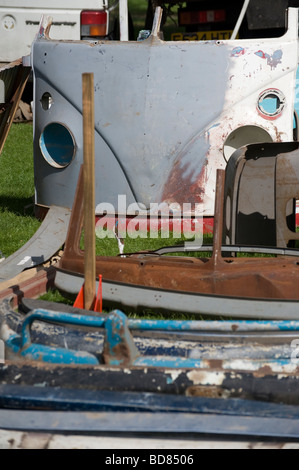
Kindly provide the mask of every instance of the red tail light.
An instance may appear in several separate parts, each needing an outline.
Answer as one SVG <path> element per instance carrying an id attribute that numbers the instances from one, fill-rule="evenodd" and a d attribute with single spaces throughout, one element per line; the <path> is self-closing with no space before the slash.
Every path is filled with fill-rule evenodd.
<path id="1" fill-rule="evenodd" d="M 98 36 L 102 37 L 106 35 L 107 31 L 107 11 L 99 11 L 85 10 L 81 12 L 81 37 L 98 37 Z"/>
<path id="2" fill-rule="evenodd" d="M 179 22 L 180 26 L 183 26 L 193 24 L 199 24 L 208 23 L 221 22 L 225 21 L 226 17 L 225 10 L 218 10 L 196 11 L 180 9 L 179 12 Z"/>

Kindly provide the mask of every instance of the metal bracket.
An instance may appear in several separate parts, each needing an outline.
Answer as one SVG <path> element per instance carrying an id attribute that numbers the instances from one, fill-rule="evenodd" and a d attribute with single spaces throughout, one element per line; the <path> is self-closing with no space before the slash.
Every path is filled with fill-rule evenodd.
<path id="1" fill-rule="evenodd" d="M 139 352 L 135 345 L 133 338 L 129 330 L 128 320 L 125 314 L 119 311 L 114 311 L 110 313 L 105 322 L 105 340 L 103 354 L 104 362 L 109 365 L 123 365 L 123 366 L 131 364 L 136 360 L 139 355 Z"/>

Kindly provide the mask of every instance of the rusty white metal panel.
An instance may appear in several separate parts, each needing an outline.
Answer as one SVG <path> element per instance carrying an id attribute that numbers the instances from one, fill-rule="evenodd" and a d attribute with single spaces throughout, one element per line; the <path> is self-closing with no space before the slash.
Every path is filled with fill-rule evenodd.
<path id="1" fill-rule="evenodd" d="M 82 112 L 81 79 L 84 72 L 94 73 L 95 89 L 96 204 L 103 202 L 110 203 L 117 209 L 118 195 L 125 195 L 127 204 L 141 203 L 148 209 L 152 203 L 165 202 L 181 208 L 184 203 L 194 203 L 199 214 L 213 215 L 216 174 L 217 168 L 225 168 L 228 159 L 235 148 L 254 142 L 293 141 L 293 126 L 295 79 L 298 61 L 298 10 L 291 7 L 288 16 L 288 30 L 281 38 L 195 42 L 164 42 L 155 34 L 140 42 L 100 42 L 96 43 L 55 41 L 39 38 L 34 42 L 32 52 L 35 83 L 35 126 L 34 161 L 36 184 L 36 203 L 42 205 L 60 204 L 68 207 L 72 205 L 79 169 L 83 159 Z M 68 164 L 56 165 L 48 159 L 47 152 L 41 145 L 45 132 L 49 134 L 52 126 L 53 132 L 60 129 L 69 137 L 71 152 Z M 60 141 L 56 147 L 58 154 L 64 142 Z M 273 108 L 267 110 L 268 100 Z"/>

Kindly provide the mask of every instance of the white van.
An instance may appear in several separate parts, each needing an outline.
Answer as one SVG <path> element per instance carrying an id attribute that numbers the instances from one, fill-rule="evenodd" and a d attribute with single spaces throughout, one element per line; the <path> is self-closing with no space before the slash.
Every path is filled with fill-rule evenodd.
<path id="1" fill-rule="evenodd" d="M 115 20 L 118 13 L 118 0 L 23 0 L 0 0 L 0 63 L 11 62 L 20 57 L 30 54 L 31 46 L 37 32 L 42 15 L 51 16 L 53 20 L 51 31 L 51 38 L 63 40 L 64 39 L 77 40 L 89 38 L 97 39 L 102 38 L 113 37 L 114 29 L 117 23 Z"/>

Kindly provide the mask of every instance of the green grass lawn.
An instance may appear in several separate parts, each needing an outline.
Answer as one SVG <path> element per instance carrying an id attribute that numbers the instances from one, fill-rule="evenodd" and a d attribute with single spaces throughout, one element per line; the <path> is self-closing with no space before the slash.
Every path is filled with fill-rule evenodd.
<path id="1" fill-rule="evenodd" d="M 10 131 L 0 158 L 0 249 L 6 258 L 26 243 L 33 235 L 41 223 L 35 218 L 33 210 L 34 183 L 33 168 L 33 134 L 32 123 L 22 123 L 20 124 L 13 124 Z"/>
<path id="2" fill-rule="evenodd" d="M 138 36 L 138 31 L 145 28 L 146 13 L 147 11 L 148 1 L 146 0 L 128 0 L 128 9 L 132 18 L 135 29 L 136 30 Z"/>

